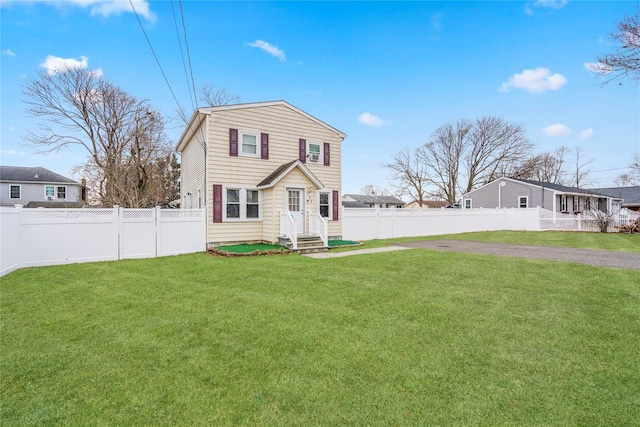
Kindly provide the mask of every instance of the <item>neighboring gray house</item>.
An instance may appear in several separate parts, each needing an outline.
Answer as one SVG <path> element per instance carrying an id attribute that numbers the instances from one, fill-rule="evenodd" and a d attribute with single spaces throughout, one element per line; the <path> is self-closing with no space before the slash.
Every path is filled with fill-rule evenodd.
<path id="1" fill-rule="evenodd" d="M 86 196 L 84 187 L 78 182 L 41 167 L 0 166 L 0 206 L 11 206 L 19 204 L 29 207 L 81 207 L 85 204 Z"/>
<path id="2" fill-rule="evenodd" d="M 588 190 L 590 191 L 605 195 L 614 198 L 623 200 L 621 206 L 630 210 L 640 212 L 640 186 L 632 186 L 630 187 L 597 188 Z"/>
<path id="3" fill-rule="evenodd" d="M 370 208 L 374 207 L 385 208 L 401 208 L 405 206 L 405 202 L 393 196 L 378 196 L 354 194 L 344 194 L 342 197 L 342 204 L 346 207 L 353 207 Z"/>
<path id="4" fill-rule="evenodd" d="M 584 189 L 543 182 L 502 177 L 462 196 L 462 207 L 467 209 L 472 208 L 519 208 L 540 207 L 553 212 L 572 213 L 579 213 L 596 208 L 604 212 L 613 212 L 621 207 L 621 198 L 607 195 L 594 189 Z"/>

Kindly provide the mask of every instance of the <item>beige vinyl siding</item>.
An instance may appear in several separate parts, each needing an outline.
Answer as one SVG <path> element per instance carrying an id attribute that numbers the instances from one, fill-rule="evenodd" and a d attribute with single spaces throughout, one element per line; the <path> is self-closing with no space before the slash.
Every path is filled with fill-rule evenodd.
<path id="1" fill-rule="evenodd" d="M 206 136 L 205 127 L 205 121 L 199 128 L 181 153 L 181 163 L 180 167 L 181 175 L 180 189 L 181 193 L 181 203 L 186 199 L 183 197 L 190 193 L 193 201 L 193 207 L 197 209 L 197 198 L 198 190 L 202 190 L 202 197 L 203 207 L 209 204 L 210 196 L 204 184 L 205 174 L 205 150 L 203 146 L 203 141 Z M 189 206 L 180 206 L 183 208 L 189 208 Z"/>
<path id="2" fill-rule="evenodd" d="M 213 184 L 244 184 L 246 188 L 253 188 L 282 164 L 290 162 L 299 158 L 299 139 L 330 144 L 330 166 L 324 166 L 322 160 L 318 163 L 307 162 L 306 166 L 323 184 L 326 190 L 338 190 L 341 194 L 341 138 L 337 133 L 284 105 L 269 105 L 218 111 L 214 111 L 208 116 L 209 144 L 207 175 L 207 198 L 211 201 Z M 273 189 L 262 190 L 262 221 L 256 222 L 212 223 L 210 218 L 208 222 L 208 241 L 215 242 L 263 239 L 276 242 L 279 234 L 279 214 L 284 208 L 284 183 L 299 181 L 306 190 L 312 183 L 296 168 Z M 257 134 L 264 133 L 269 134 L 269 160 L 264 160 L 259 157 L 243 156 L 240 149 L 237 157 L 229 156 L 229 128 Z M 341 235 L 341 221 L 331 221 L 329 227 L 331 235 Z M 313 191 L 307 195 L 312 201 L 308 210 L 315 211 L 315 185 Z"/>

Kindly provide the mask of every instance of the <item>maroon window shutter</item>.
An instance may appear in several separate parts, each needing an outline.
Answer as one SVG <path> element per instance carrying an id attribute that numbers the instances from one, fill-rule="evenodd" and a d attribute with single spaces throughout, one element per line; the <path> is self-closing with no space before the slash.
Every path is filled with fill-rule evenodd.
<path id="1" fill-rule="evenodd" d="M 337 190 L 333 190 L 332 195 L 332 196 L 333 201 L 332 206 L 333 213 L 332 218 L 336 222 L 339 218 L 339 194 Z"/>
<path id="2" fill-rule="evenodd" d="M 330 144 L 328 143 L 324 143 L 323 156 L 324 154 L 324 166 L 330 166 Z"/>
<path id="3" fill-rule="evenodd" d="M 238 130 L 236 129 L 229 129 L 229 155 L 232 156 L 238 156 Z"/>
<path id="4" fill-rule="evenodd" d="M 306 140 L 304 139 L 299 139 L 299 159 L 302 163 L 306 163 Z"/>
<path id="5" fill-rule="evenodd" d="M 261 133 L 261 158 L 264 159 L 268 160 L 269 158 L 269 135 L 265 133 Z"/>
<path id="6" fill-rule="evenodd" d="M 222 222 L 222 185 L 213 185 L 213 222 L 218 223 Z"/>

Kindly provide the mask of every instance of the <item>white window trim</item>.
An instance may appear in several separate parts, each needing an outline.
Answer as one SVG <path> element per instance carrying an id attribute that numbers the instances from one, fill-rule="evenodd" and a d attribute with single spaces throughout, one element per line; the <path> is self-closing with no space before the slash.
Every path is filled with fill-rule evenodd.
<path id="1" fill-rule="evenodd" d="M 328 213 L 328 217 L 322 217 L 328 220 L 333 220 L 333 202 L 332 191 L 330 190 L 319 190 L 317 191 L 316 192 L 316 211 L 319 215 L 320 213 L 320 194 L 327 194 L 328 196 L 328 205 L 329 209 Z"/>
<path id="2" fill-rule="evenodd" d="M 18 200 L 22 198 L 21 195 L 22 197 L 21 185 L 15 184 L 11 184 L 9 188 L 10 191 L 9 192 L 10 199 L 14 200 Z M 18 187 L 18 196 L 17 198 L 13 197 L 11 191 L 12 187 Z"/>
<path id="3" fill-rule="evenodd" d="M 306 153 L 307 155 L 307 163 L 311 163 L 324 164 L 324 159 L 323 155 L 324 145 L 322 142 L 314 141 L 307 141 Z M 317 162 L 316 160 L 312 160 L 311 156 L 310 147 L 311 145 L 315 145 L 319 146 L 319 156 Z"/>
<path id="4" fill-rule="evenodd" d="M 528 208 L 529 206 L 529 197 L 527 196 L 518 196 L 518 208 L 522 208 L 521 203 L 521 199 L 525 198 L 525 202 L 526 206 L 523 208 Z"/>
<path id="5" fill-rule="evenodd" d="M 263 207 L 262 191 L 256 188 L 244 187 L 241 185 L 224 185 L 222 192 L 222 206 L 223 222 L 257 222 L 262 221 L 262 205 Z M 227 218 L 227 190 L 240 190 L 240 202 L 239 200 L 240 210 L 240 218 Z M 247 218 L 246 214 L 247 200 L 247 191 L 258 191 L 258 218 Z"/>
<path id="6" fill-rule="evenodd" d="M 67 200 L 67 193 L 68 195 L 67 189 L 68 191 L 67 186 L 55 186 L 55 199 L 58 200 Z M 65 197 L 63 198 L 58 198 L 58 192 L 60 188 L 64 188 L 64 193 Z"/>
<path id="7" fill-rule="evenodd" d="M 260 157 L 261 153 L 260 154 L 261 146 L 260 133 L 251 131 L 238 130 L 238 154 L 242 156 L 253 157 Z M 243 150 L 243 136 L 246 135 L 254 136 L 256 140 L 256 153 L 245 153 Z"/>
<path id="8" fill-rule="evenodd" d="M 463 202 L 463 208 L 466 209 L 472 209 L 472 199 L 470 198 L 465 198 Z M 469 206 L 467 208 L 466 203 L 469 202 Z"/>

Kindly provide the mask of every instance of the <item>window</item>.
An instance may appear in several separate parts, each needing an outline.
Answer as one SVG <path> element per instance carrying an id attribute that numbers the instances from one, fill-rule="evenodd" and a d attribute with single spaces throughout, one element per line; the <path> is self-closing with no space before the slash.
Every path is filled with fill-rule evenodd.
<path id="1" fill-rule="evenodd" d="M 55 187 L 53 186 L 45 186 L 45 198 L 49 199 L 53 199 L 55 194 Z"/>
<path id="2" fill-rule="evenodd" d="M 307 151 L 307 158 L 309 162 L 316 163 L 320 163 L 322 160 L 322 144 L 320 143 L 309 142 L 308 144 Z"/>
<path id="3" fill-rule="evenodd" d="M 472 199 L 464 199 L 464 208 L 467 209 L 471 209 L 472 207 Z"/>
<path id="4" fill-rule="evenodd" d="M 10 198 L 13 199 L 20 199 L 20 189 L 21 189 L 19 185 L 11 185 L 10 188 Z"/>
<path id="5" fill-rule="evenodd" d="M 259 218 L 259 192 L 256 190 L 246 190 L 246 217 L 248 218 L 255 219 Z"/>
<path id="6" fill-rule="evenodd" d="M 241 153 L 245 155 L 251 155 L 255 156 L 258 155 L 257 147 L 258 137 L 256 134 L 244 133 L 240 132 L 241 148 Z"/>
<path id="7" fill-rule="evenodd" d="M 259 190 L 246 189 L 242 188 L 226 188 L 224 203 L 226 207 L 225 212 L 226 213 L 225 220 L 253 220 L 260 219 L 260 194 Z"/>
<path id="8" fill-rule="evenodd" d="M 560 199 L 560 211 L 562 212 L 566 212 L 567 210 L 567 197 L 566 195 L 562 195 Z"/>
<path id="9" fill-rule="evenodd" d="M 318 212 L 320 213 L 321 217 L 325 218 L 330 219 L 331 207 L 331 203 L 330 205 L 331 200 L 330 193 L 326 192 L 320 192 L 318 198 Z"/>
<path id="10" fill-rule="evenodd" d="M 518 207 L 521 208 L 528 208 L 528 196 L 520 196 L 518 199 Z"/>
<path id="11" fill-rule="evenodd" d="M 66 199 L 66 187 L 59 186 L 58 188 L 57 186 L 57 199 L 62 199 L 62 200 Z"/>
<path id="12" fill-rule="evenodd" d="M 579 200 L 577 196 L 574 196 L 572 197 L 573 201 L 573 211 L 576 212 L 579 210 L 578 202 Z"/>
<path id="13" fill-rule="evenodd" d="M 227 189 L 226 196 L 227 194 L 226 211 L 226 215 L 227 219 L 240 219 L 240 189 Z"/>

